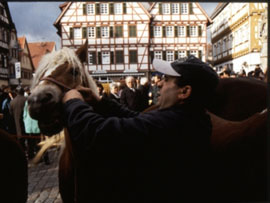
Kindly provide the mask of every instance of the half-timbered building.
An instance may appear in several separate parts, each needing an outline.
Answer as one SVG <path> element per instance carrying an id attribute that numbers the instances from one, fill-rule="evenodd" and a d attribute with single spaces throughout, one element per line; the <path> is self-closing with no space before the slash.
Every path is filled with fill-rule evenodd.
<path id="1" fill-rule="evenodd" d="M 18 62 L 18 51 L 19 47 L 17 37 L 17 32 L 14 24 L 12 20 L 7 2 L 1 0 L 0 5 L 0 85 L 17 85 L 19 81 L 15 80 L 14 81 L 15 75 L 14 67 L 15 62 Z"/>
<path id="2" fill-rule="evenodd" d="M 239 72 L 244 66 L 245 71 L 248 72 L 253 70 L 257 64 L 261 64 L 261 51 L 262 45 L 260 33 L 262 22 L 261 14 L 266 10 L 267 3 L 256 2 L 252 3 L 219 3 L 216 8 L 211 17 L 213 23 L 211 26 L 211 40 L 213 47 L 213 57 L 214 65 L 218 71 L 222 69 L 225 65 L 235 72 Z"/>
<path id="3" fill-rule="evenodd" d="M 70 2 L 59 5 L 62 11 L 60 15 L 54 23 L 61 38 L 61 45 L 67 47 L 77 48 L 84 43 L 87 38 L 88 42 L 88 70 L 94 77 L 100 80 L 106 81 L 128 75 L 141 76 L 149 76 L 153 69 L 151 64 L 153 57 L 160 58 L 169 61 L 193 54 L 205 61 L 206 43 L 206 28 L 210 21 L 210 19 L 198 3 L 185 3 L 173 2 L 153 3 L 147 8 L 144 3 L 136 2 Z"/>

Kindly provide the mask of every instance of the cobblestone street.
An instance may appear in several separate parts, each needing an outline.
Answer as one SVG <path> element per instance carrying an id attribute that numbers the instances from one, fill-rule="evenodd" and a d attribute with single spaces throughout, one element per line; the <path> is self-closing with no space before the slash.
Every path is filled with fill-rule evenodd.
<path id="1" fill-rule="evenodd" d="M 28 199 L 27 203 L 62 203 L 62 201 L 59 193 L 58 182 L 58 160 L 59 152 L 60 151 L 55 148 L 53 148 L 49 150 L 50 165 L 44 165 L 46 164 L 42 161 L 38 164 L 34 166 L 29 166 L 28 169 Z"/>

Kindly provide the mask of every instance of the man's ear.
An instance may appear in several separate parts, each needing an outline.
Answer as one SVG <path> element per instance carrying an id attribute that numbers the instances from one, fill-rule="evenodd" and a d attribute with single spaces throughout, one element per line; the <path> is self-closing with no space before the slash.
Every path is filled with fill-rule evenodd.
<path id="1" fill-rule="evenodd" d="M 182 100 L 187 99 L 189 97 L 190 97 L 192 91 L 192 87 L 190 85 L 186 85 L 186 86 L 179 88 L 178 98 Z"/>

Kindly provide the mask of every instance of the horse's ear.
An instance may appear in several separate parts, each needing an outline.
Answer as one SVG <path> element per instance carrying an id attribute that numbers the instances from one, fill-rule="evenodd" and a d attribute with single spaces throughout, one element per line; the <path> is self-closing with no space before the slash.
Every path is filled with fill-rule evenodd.
<path id="1" fill-rule="evenodd" d="M 85 42 L 76 52 L 76 53 L 78 57 L 82 63 L 85 62 L 87 62 L 88 48 L 88 42 L 87 38 Z"/>

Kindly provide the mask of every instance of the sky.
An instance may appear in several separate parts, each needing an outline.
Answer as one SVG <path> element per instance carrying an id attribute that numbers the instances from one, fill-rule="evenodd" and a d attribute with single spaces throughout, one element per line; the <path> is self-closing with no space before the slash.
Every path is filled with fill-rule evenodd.
<path id="1" fill-rule="evenodd" d="M 12 19 L 15 25 L 17 32 L 17 36 L 20 37 L 25 36 L 28 42 L 52 41 L 56 42 L 56 48 L 57 50 L 61 48 L 60 36 L 57 34 L 57 30 L 53 25 L 56 20 L 60 14 L 61 10 L 60 10 L 59 6 L 65 2 L 8 2 L 9 7 Z M 210 17 L 216 7 L 218 3 L 206 3 L 200 2 L 201 7 L 203 8 Z"/>

